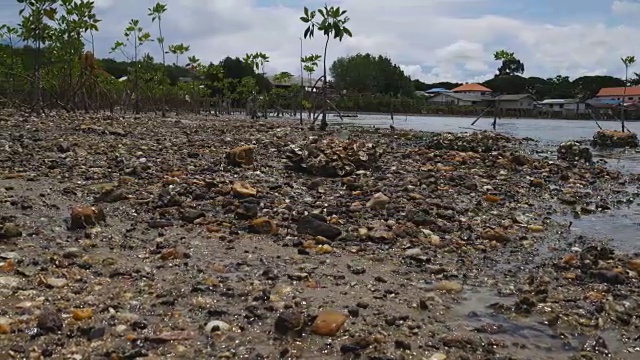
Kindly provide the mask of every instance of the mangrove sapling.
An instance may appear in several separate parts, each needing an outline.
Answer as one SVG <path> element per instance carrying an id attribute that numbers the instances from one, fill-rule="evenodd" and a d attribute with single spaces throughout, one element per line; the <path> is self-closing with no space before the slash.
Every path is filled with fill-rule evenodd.
<path id="1" fill-rule="evenodd" d="M 8 48 L 4 48 L 0 58 L 0 66 L 3 70 L 3 84 L 9 84 L 6 90 L 10 103 L 17 102 L 16 85 L 17 79 L 20 73 L 19 72 L 22 68 L 19 58 L 16 55 L 16 46 L 19 40 L 19 35 L 20 33 L 18 28 L 4 24 L 0 26 L 0 41 L 6 43 Z"/>
<path id="2" fill-rule="evenodd" d="M 327 110 L 327 82 L 328 84 L 326 59 L 328 44 L 331 37 L 337 39 L 341 42 L 345 36 L 352 37 L 352 33 L 346 25 L 350 19 L 346 16 L 347 10 L 343 10 L 339 7 L 325 5 L 324 7 L 317 10 L 309 11 L 308 7 L 304 7 L 304 15 L 299 19 L 304 23 L 308 25 L 304 32 L 304 38 L 314 38 L 316 28 L 322 32 L 326 39 L 324 49 L 323 63 L 322 90 L 323 101 L 322 112 L 322 118 L 320 130 L 326 130 L 328 126 L 326 110 Z M 316 14 L 320 14 L 321 20 L 316 20 Z"/>
<path id="3" fill-rule="evenodd" d="M 130 69 L 130 78 L 126 80 L 128 81 L 132 80 L 132 88 L 129 94 L 134 98 L 134 114 L 140 114 L 140 102 L 139 95 L 140 85 L 139 80 L 141 64 L 139 60 L 141 47 L 146 43 L 153 41 L 149 32 L 147 32 L 142 28 L 138 19 L 131 19 L 129 23 L 123 32 L 126 43 L 120 40 L 116 41 L 112 47 L 110 53 L 120 52 L 126 59 L 132 63 L 132 67 Z M 133 53 L 128 53 L 125 49 L 129 46 L 133 46 Z"/>
<path id="4" fill-rule="evenodd" d="M 162 16 L 167 10 L 167 5 L 159 2 L 157 2 L 153 7 L 148 9 L 149 13 L 147 14 L 152 18 L 152 23 L 157 20 L 159 36 L 155 39 L 159 45 L 161 51 L 162 57 L 162 73 L 161 84 L 163 104 L 161 106 L 162 117 L 166 117 L 166 87 L 167 83 L 166 64 L 165 39 L 162 32 Z"/>
<path id="5" fill-rule="evenodd" d="M 55 86 L 57 91 L 52 94 L 68 108 L 74 110 L 81 106 L 87 113 L 92 105 L 88 98 L 94 98 L 97 91 L 94 75 L 95 65 L 95 58 L 92 52 L 85 52 L 85 40 L 84 35 L 90 31 L 97 31 L 100 20 L 95 16 L 95 7 L 93 1 L 85 0 L 60 0 L 58 10 L 53 22 L 56 26 L 52 27 L 53 37 L 47 50 L 52 61 L 48 68 L 49 82 Z M 51 95 L 51 85 L 48 89 Z"/>
<path id="6" fill-rule="evenodd" d="M 312 86 L 312 75 L 317 69 L 319 65 L 319 61 L 322 57 L 318 54 L 311 54 L 301 58 L 303 65 L 303 70 L 307 73 L 311 94 L 311 95 L 315 96 L 319 93 L 315 90 L 317 89 L 316 85 L 320 79 L 318 79 Z M 307 107 L 308 111 L 308 118 L 311 119 L 313 113 L 315 119 L 315 108 Z M 315 99 L 312 103 L 315 104 Z"/>
<path id="7" fill-rule="evenodd" d="M 168 49 L 169 53 L 173 54 L 176 58 L 174 65 L 179 66 L 180 56 L 184 55 L 190 51 L 190 46 L 182 43 L 177 44 L 169 45 Z"/>
<path id="8" fill-rule="evenodd" d="M 34 45 L 36 52 L 33 70 L 33 79 L 31 89 L 32 111 L 44 112 L 42 81 L 42 68 L 44 48 L 48 45 L 53 38 L 53 26 L 46 21 L 54 21 L 56 14 L 56 0 L 17 0 L 18 3 L 23 5 L 22 9 L 18 12 L 22 19 L 19 25 L 20 33 L 20 38 L 27 43 Z"/>

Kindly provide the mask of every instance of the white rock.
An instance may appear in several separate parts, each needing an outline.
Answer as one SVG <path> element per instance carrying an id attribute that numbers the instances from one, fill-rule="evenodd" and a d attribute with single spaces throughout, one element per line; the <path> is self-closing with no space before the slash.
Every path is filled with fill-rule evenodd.
<path id="1" fill-rule="evenodd" d="M 210 333 L 215 330 L 217 332 L 224 332 L 228 331 L 231 327 L 230 325 L 222 321 L 216 320 L 211 320 L 205 327 L 205 331 L 206 333 Z"/>

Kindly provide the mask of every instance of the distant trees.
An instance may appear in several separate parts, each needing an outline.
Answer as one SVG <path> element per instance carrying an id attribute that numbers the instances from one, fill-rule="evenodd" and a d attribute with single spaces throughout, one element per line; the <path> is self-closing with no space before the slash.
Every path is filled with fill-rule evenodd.
<path id="1" fill-rule="evenodd" d="M 414 91 L 414 87 L 411 79 L 404 73 L 400 67 L 393 63 L 390 58 L 380 55 L 376 56 L 369 53 L 364 54 L 358 54 L 347 57 L 341 57 L 334 61 L 329 69 L 335 86 L 340 89 L 360 93 L 377 93 L 381 94 L 411 96 Z"/>
<path id="2" fill-rule="evenodd" d="M 519 74 L 523 74 L 525 70 L 524 64 L 515 56 L 514 52 L 509 52 L 505 50 L 500 50 L 494 53 L 494 59 L 497 61 L 501 61 L 501 64 L 497 71 L 497 76 L 510 76 Z"/>

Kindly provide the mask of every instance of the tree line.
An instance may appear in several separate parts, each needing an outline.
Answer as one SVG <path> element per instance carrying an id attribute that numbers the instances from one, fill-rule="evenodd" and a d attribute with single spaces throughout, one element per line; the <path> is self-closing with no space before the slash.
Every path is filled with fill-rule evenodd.
<path id="1" fill-rule="evenodd" d="M 524 64 L 511 53 L 501 50 L 494 55 L 500 61 L 495 76 L 481 83 L 495 92 L 501 94 L 530 94 L 539 100 L 550 99 L 571 99 L 576 98 L 584 101 L 595 96 L 602 87 L 625 87 L 625 80 L 615 77 L 606 75 L 584 76 L 572 79 L 567 76 L 559 75 L 548 78 L 534 77 L 526 77 L 522 75 L 525 71 Z M 442 88 L 451 90 L 464 84 L 456 82 L 448 82 L 426 83 L 418 79 L 410 79 L 389 57 L 377 56 L 368 53 L 339 58 L 331 66 L 331 75 L 336 86 L 349 92 L 403 96 L 409 96 L 418 91 L 427 91 L 434 88 Z M 640 85 L 640 74 L 634 73 L 633 77 L 628 80 L 628 85 Z"/>
<path id="2" fill-rule="evenodd" d="M 108 56 L 100 59 L 95 57 L 94 34 L 99 31 L 100 20 L 95 13 L 95 2 L 88 0 L 16 0 L 22 5 L 17 26 L 0 25 L 0 100 L 4 106 L 26 106 L 37 112 L 59 107 L 69 111 L 113 110 L 166 112 L 174 108 L 199 111 L 207 107 L 214 113 L 229 113 L 242 107 L 255 116 L 258 108 L 265 117 L 270 110 L 278 115 L 287 112 L 293 115 L 303 112 L 314 121 L 322 116 L 321 128 L 326 128 L 327 110 L 422 113 L 441 113 L 453 110 L 432 107 L 418 92 L 437 87 L 451 89 L 462 84 L 448 82 L 429 84 L 409 77 L 389 57 L 367 53 L 341 57 L 327 65 L 326 52 L 331 40 L 339 41 L 352 35 L 346 9 L 326 5 L 315 10 L 304 8 L 300 20 L 306 27 L 303 33 L 304 38 L 322 36 L 326 39 L 323 54 L 307 54 L 300 59 L 307 81 L 306 89 L 292 81 L 295 75 L 284 71 L 268 78 L 264 67 L 271 60 L 267 54 L 260 52 L 249 53 L 242 57 L 227 57 L 217 62 L 205 63 L 192 54 L 188 44 L 169 41 L 172 35 L 164 33 L 162 26 L 167 5 L 159 2 L 149 8 L 146 19 L 133 18 L 123 30 L 121 38 L 115 41 Z M 559 75 L 552 78 L 524 77 L 525 65 L 511 52 L 500 50 L 495 53 L 496 75 L 482 84 L 501 94 L 529 93 L 538 99 L 553 98 L 577 98 L 584 100 L 596 94 L 600 88 L 640 84 L 640 76 L 636 73 L 628 81 L 610 76 L 586 76 L 571 80 L 566 76 Z M 626 71 L 635 61 L 634 57 L 623 59 Z M 455 109 L 462 114 L 473 113 L 475 109 Z M 155 59 L 150 52 L 160 53 L 162 57 Z M 313 78 L 317 71 L 323 74 L 317 79 Z M 119 55 L 125 60 L 115 60 L 114 55 Z"/>

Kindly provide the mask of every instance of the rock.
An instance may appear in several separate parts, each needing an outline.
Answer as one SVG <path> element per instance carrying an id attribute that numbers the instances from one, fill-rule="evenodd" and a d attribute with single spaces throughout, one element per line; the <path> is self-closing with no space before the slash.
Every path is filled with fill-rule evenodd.
<path id="1" fill-rule="evenodd" d="M 342 230 L 335 226 L 319 220 L 317 218 L 310 215 L 307 215 L 300 218 L 297 224 L 297 230 L 298 234 L 305 234 L 313 236 L 320 236 L 333 241 L 342 235 Z"/>
<path id="2" fill-rule="evenodd" d="M 501 201 L 501 198 L 497 196 L 488 194 L 483 197 L 486 202 L 493 203 L 497 203 Z"/>
<path id="3" fill-rule="evenodd" d="M 203 211 L 196 209 L 187 209 L 182 213 L 181 218 L 183 222 L 189 223 L 193 223 L 198 219 L 206 217 L 206 215 Z"/>
<path id="4" fill-rule="evenodd" d="M 259 213 L 259 209 L 257 204 L 253 203 L 246 202 L 241 204 L 235 212 L 235 218 L 241 220 L 249 220 L 257 218 Z"/>
<path id="5" fill-rule="evenodd" d="M 252 221 L 249 226 L 249 232 L 256 234 L 267 234 L 274 235 L 278 233 L 278 227 L 274 221 L 263 217 L 264 218 L 259 218 Z"/>
<path id="6" fill-rule="evenodd" d="M 390 198 L 380 192 L 381 193 L 377 193 L 367 202 L 366 206 L 367 208 L 376 209 L 382 209 L 386 207 L 389 203 L 390 202 Z"/>
<path id="7" fill-rule="evenodd" d="M 490 153 L 506 149 L 508 144 L 518 142 L 518 139 L 506 135 L 484 131 L 475 131 L 468 133 L 456 133 L 446 132 L 433 134 L 428 138 L 423 141 L 423 146 L 431 149 L 440 150 L 481 153 Z"/>
<path id="8" fill-rule="evenodd" d="M 291 333 L 300 331 L 303 328 L 305 321 L 304 317 L 302 313 L 296 310 L 292 309 L 281 311 L 276 319 L 274 326 L 274 330 L 279 334 L 284 335 Z"/>
<path id="9" fill-rule="evenodd" d="M 434 289 L 439 291 L 455 293 L 461 292 L 463 289 L 463 285 L 457 282 L 453 281 L 444 280 L 439 282 L 434 285 Z"/>
<path id="10" fill-rule="evenodd" d="M 502 230 L 498 229 L 486 229 L 481 233 L 481 237 L 486 240 L 499 242 L 500 243 L 504 243 L 512 241 L 511 237 Z"/>
<path id="11" fill-rule="evenodd" d="M 42 310 L 37 319 L 37 328 L 44 333 L 57 333 L 63 329 L 63 320 L 57 309 L 51 307 L 47 307 Z"/>
<path id="12" fill-rule="evenodd" d="M 445 354 L 441 353 L 437 353 L 432 355 L 427 359 L 430 360 L 446 360 L 447 358 L 447 356 Z"/>
<path id="13" fill-rule="evenodd" d="M 226 332 L 231 329 L 231 326 L 225 322 L 217 320 L 213 320 L 209 322 L 208 322 L 206 326 L 205 327 L 205 331 L 206 333 L 217 332 Z"/>
<path id="14" fill-rule="evenodd" d="M 225 154 L 225 159 L 228 165 L 235 166 L 246 166 L 254 164 L 254 158 L 255 146 L 241 146 L 230 150 Z"/>
<path id="15" fill-rule="evenodd" d="M 82 206 L 80 207 L 75 207 L 71 209 L 70 221 L 69 230 L 73 230 L 84 229 L 90 227 L 96 226 L 100 223 L 106 221 L 106 217 L 104 211 L 100 207 L 90 206 Z"/>
<path id="16" fill-rule="evenodd" d="M 20 283 L 21 278 L 18 277 L 10 276 L 0 276 L 0 289 L 5 288 L 9 288 L 9 289 L 17 287 Z"/>
<path id="17" fill-rule="evenodd" d="M 582 146 L 578 143 L 574 141 L 568 141 L 560 144 L 557 149 L 557 159 L 562 160 L 573 162 L 580 161 L 588 162 L 592 161 L 593 156 L 590 149 L 587 147 Z"/>
<path id="18" fill-rule="evenodd" d="M 592 147 L 611 148 L 623 148 L 627 147 L 634 148 L 638 147 L 639 143 L 638 138 L 636 133 L 630 132 L 625 132 L 613 130 L 600 130 L 595 133 L 591 142 Z"/>
<path id="19" fill-rule="evenodd" d="M 66 286 L 67 284 L 68 286 L 68 280 L 60 278 L 47 278 L 46 280 L 46 284 L 51 287 L 54 288 L 61 288 Z"/>
<path id="20" fill-rule="evenodd" d="M 290 164 L 290 168 L 294 171 L 322 177 L 342 177 L 349 176 L 360 170 L 370 170 L 378 161 L 382 155 L 382 151 L 373 144 L 360 141 L 347 141 L 332 137 L 321 140 L 313 139 L 308 142 L 289 146 L 286 150 L 286 157 Z"/>
<path id="21" fill-rule="evenodd" d="M 19 227 L 14 223 L 5 223 L 0 229 L 0 239 L 8 239 L 22 237 L 23 234 Z"/>
<path id="22" fill-rule="evenodd" d="M 640 259 L 633 259 L 628 261 L 628 266 L 630 270 L 635 271 L 640 271 Z"/>
<path id="23" fill-rule="evenodd" d="M 323 310 L 318 314 L 311 327 L 311 332 L 317 335 L 324 336 L 333 336 L 337 334 L 345 323 L 348 317 L 347 315 L 341 312 L 334 310 Z"/>
<path id="24" fill-rule="evenodd" d="M 95 199 L 95 202 L 100 203 L 114 203 L 125 200 L 129 199 L 129 196 L 122 190 L 118 189 L 114 187 L 109 187 L 104 189 L 102 193 Z"/>
<path id="25" fill-rule="evenodd" d="M 64 257 L 62 258 L 73 259 L 82 257 L 84 251 L 80 248 L 73 247 L 65 250 L 62 255 Z"/>
<path id="26" fill-rule="evenodd" d="M 240 197 L 255 197 L 257 194 L 257 190 L 249 185 L 248 183 L 239 181 L 234 183 L 232 187 L 232 191 L 233 195 Z"/>
<path id="27" fill-rule="evenodd" d="M 80 321 L 89 319 L 93 317 L 93 310 L 89 308 L 84 308 L 86 309 L 76 309 L 72 310 L 72 318 L 77 321 Z"/>

